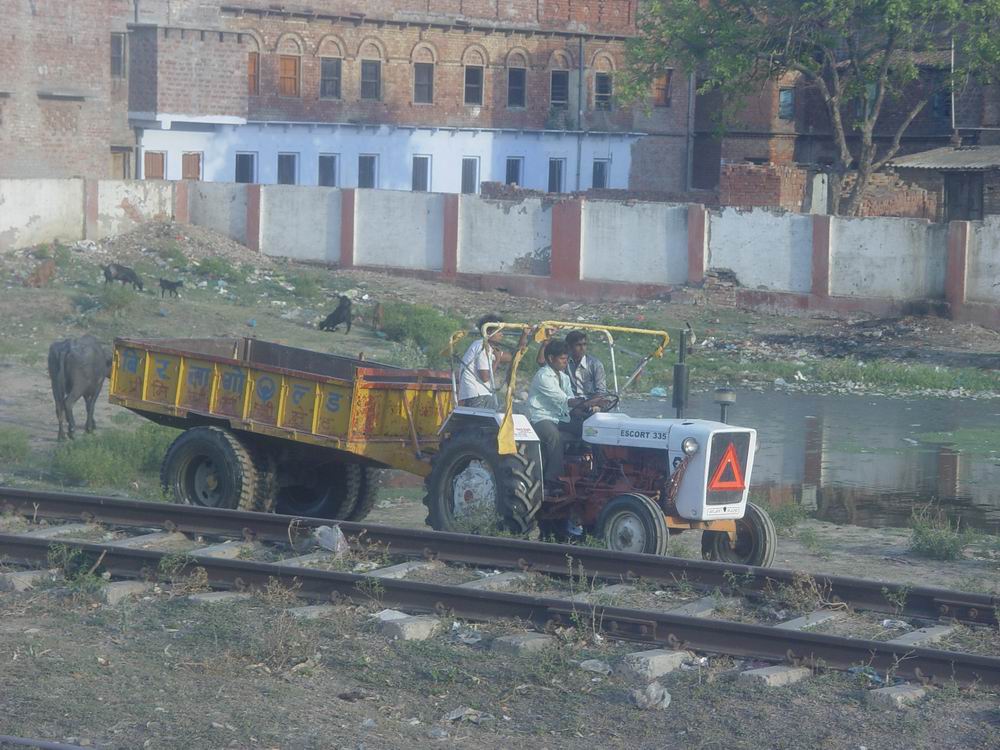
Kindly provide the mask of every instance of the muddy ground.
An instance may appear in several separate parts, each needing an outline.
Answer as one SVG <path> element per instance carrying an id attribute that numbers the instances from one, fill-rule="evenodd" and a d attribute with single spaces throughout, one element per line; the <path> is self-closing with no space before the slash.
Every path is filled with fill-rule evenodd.
<path id="1" fill-rule="evenodd" d="M 543 659 L 511 660 L 442 636 L 421 644 L 388 642 L 373 631 L 368 615 L 379 605 L 341 609 L 334 617 L 310 624 L 290 621 L 278 596 L 218 608 L 196 606 L 163 593 L 114 607 L 99 604 L 84 591 L 66 589 L 0 597 L 0 732 L 107 748 L 395 748 L 399 747 L 572 748 L 581 746 L 635 748 L 991 748 L 1000 746 L 998 695 L 940 689 L 916 709 L 890 713 L 867 704 L 863 686 L 847 675 L 823 674 L 791 688 L 757 690 L 734 680 L 739 665 L 725 659 L 663 679 L 674 700 L 665 712 L 642 712 L 628 704 L 622 679 L 581 671 L 574 662 L 593 657 L 612 660 L 626 648 L 583 632 L 565 634 L 561 648 Z M 676 330 L 689 321 L 700 337 L 691 359 L 698 388 L 726 382 L 744 387 L 808 388 L 874 392 L 992 396 L 1000 391 L 998 333 L 933 318 L 891 320 L 784 317 L 734 309 L 708 291 L 640 304 L 554 304 L 359 271 L 337 272 L 268 260 L 202 230 L 165 226 L 81 249 L 50 247 L 0 258 L 0 429 L 27 431 L 28 453 L 0 463 L 0 483 L 52 488 L 67 484 L 55 466 L 55 424 L 45 366 L 46 347 L 57 338 L 89 332 L 109 342 L 115 336 L 258 336 L 266 340 L 413 365 L 434 353 L 376 335 L 367 319 L 376 302 L 419 303 L 466 322 L 491 309 L 524 320 L 560 319 L 633 323 Z M 1000 547 L 990 538 L 980 538 L 956 561 L 930 561 L 910 553 L 906 529 L 862 529 L 797 518 L 783 526 L 775 566 L 977 591 L 1000 591 Z M 371 520 L 422 526 L 424 512 L 414 483 L 391 477 Z M 148 285 L 144 293 L 105 291 L 99 265 L 113 260 L 137 267 Z M 343 292 L 351 296 L 362 319 L 349 334 L 319 332 L 315 326 Z M 84 489 L 156 498 L 155 470 L 116 485 L 88 484 Z M 134 429 L 139 422 L 102 401 L 98 408 L 99 436 Z M 57 266 L 54 280 L 40 288 L 24 287 L 23 280 L 48 258 Z M 155 278 L 184 279 L 180 299 L 159 298 Z M 441 718 L 464 705 L 492 716 L 478 724 Z M 669 366 L 660 366 L 642 380 L 642 390 L 669 386 Z M 697 556 L 697 534 L 677 537 L 674 554 Z M 516 623 L 484 627 L 484 644 Z"/>

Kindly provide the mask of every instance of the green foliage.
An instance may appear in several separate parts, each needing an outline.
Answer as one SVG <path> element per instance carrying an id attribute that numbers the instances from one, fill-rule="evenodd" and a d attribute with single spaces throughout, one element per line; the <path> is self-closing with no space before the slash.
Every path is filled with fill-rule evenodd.
<path id="1" fill-rule="evenodd" d="M 996 41 L 1000 23 L 1000 0 L 790 0 L 751 0 L 739 3 L 695 0 L 653 0 L 646 4 L 638 22 L 639 34 L 627 44 L 628 65 L 619 77 L 618 97 L 626 101 L 646 101 L 654 76 L 677 65 L 703 79 L 702 93 L 719 92 L 726 106 L 721 114 L 720 129 L 740 111 L 748 96 L 765 81 L 787 85 L 797 81 L 816 92 L 825 104 L 838 149 L 835 172 L 842 175 L 854 162 L 860 175 L 850 194 L 846 212 L 850 213 L 858 203 L 871 173 L 880 170 L 898 150 L 898 142 L 912 121 L 934 96 L 951 90 L 947 68 L 920 68 L 921 59 L 947 48 L 954 31 L 959 65 L 954 81 L 964 81 L 968 74 L 987 80 L 1000 69 L 1000 45 Z M 902 105 L 903 116 L 886 125 L 897 140 L 880 148 L 872 136 L 877 122 Z M 861 145 L 851 147 L 855 138 Z"/>
<path id="2" fill-rule="evenodd" d="M 102 579 L 95 573 L 100 559 L 93 554 L 72 546 L 57 543 L 50 546 L 47 554 L 49 566 L 59 571 L 68 585 L 80 593 L 93 593 L 100 589 L 103 584 Z"/>
<path id="3" fill-rule="evenodd" d="M 794 502 L 775 505 L 758 501 L 773 521 L 776 532 L 780 535 L 790 535 L 797 525 L 807 518 L 808 514 L 801 506 Z"/>
<path id="4" fill-rule="evenodd" d="M 289 277 L 288 282 L 295 287 L 295 296 L 304 299 L 308 299 L 315 298 L 321 295 L 323 291 L 322 276 L 316 273 L 303 272 Z"/>
<path id="5" fill-rule="evenodd" d="M 27 458 L 29 451 L 28 433 L 23 429 L 15 427 L 0 428 L 0 463 L 7 464 L 19 463 Z"/>
<path id="6" fill-rule="evenodd" d="M 105 284 L 101 288 L 98 294 L 98 302 L 101 309 L 116 315 L 126 311 L 134 305 L 136 301 L 136 292 L 130 286 L 115 284 Z"/>
<path id="7" fill-rule="evenodd" d="M 111 429 L 102 431 L 93 436 L 84 435 L 76 440 L 59 445 L 53 457 L 53 470 L 63 480 L 71 484 L 84 484 L 92 486 L 128 488 L 132 482 L 143 476 L 155 476 L 167 448 L 176 435 L 176 430 L 152 424 L 144 424 L 135 430 Z"/>
<path id="8" fill-rule="evenodd" d="M 239 283 L 246 281 L 247 273 L 245 267 L 236 268 L 233 264 L 226 259 L 221 257 L 211 257 L 203 259 L 194 270 L 197 275 L 212 279 L 220 279 L 230 283 Z"/>
<path id="9" fill-rule="evenodd" d="M 432 307 L 402 303 L 385 303 L 383 309 L 383 331 L 389 340 L 404 344 L 409 341 L 416 345 L 426 356 L 432 367 L 447 366 L 447 346 L 451 335 L 465 326 L 459 318 L 444 314 Z"/>
<path id="10" fill-rule="evenodd" d="M 942 512 L 932 512 L 930 508 L 914 509 L 911 520 L 910 552 L 920 556 L 940 560 L 955 560 L 961 558 L 965 549 L 974 539 L 974 535 L 959 528 L 958 524 L 953 524 Z"/>
<path id="11" fill-rule="evenodd" d="M 188 260 L 175 241 L 170 240 L 155 250 L 156 254 L 163 260 L 173 267 L 180 268 L 185 268 L 188 264 Z"/>

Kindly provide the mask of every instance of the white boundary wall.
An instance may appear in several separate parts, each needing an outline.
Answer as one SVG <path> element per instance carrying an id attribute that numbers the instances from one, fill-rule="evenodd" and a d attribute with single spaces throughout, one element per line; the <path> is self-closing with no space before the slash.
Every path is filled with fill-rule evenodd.
<path id="1" fill-rule="evenodd" d="M 585 201 L 582 210 L 581 278 L 588 280 L 616 281 L 645 284 L 678 284 L 686 282 L 688 261 L 687 250 L 687 206 L 653 203 L 641 203 L 629 204 L 611 201 Z"/>
<path id="2" fill-rule="evenodd" d="M 982 221 L 970 222 L 967 265 L 966 297 L 969 302 L 1000 303 L 1000 252 L 1000 216 L 991 216 Z"/>
<path id="3" fill-rule="evenodd" d="M 67 242 L 81 240 L 84 235 L 84 181 L 80 179 L 0 179 L 0 251 L 14 250 L 56 240 Z"/>
<path id="4" fill-rule="evenodd" d="M 552 231 L 551 216 L 551 205 L 537 198 L 529 198 L 518 201 L 505 201 L 482 199 L 475 196 L 461 196 L 459 206 L 459 231 L 458 272 L 479 274 L 506 273 L 531 273 L 532 260 L 536 268 L 546 266 L 551 256 Z"/>
<path id="5" fill-rule="evenodd" d="M 224 183 L 191 182 L 189 186 L 189 216 L 191 223 L 219 232 L 240 243 L 246 244 L 247 186 L 242 184 Z"/>
<path id="6" fill-rule="evenodd" d="M 764 210 L 742 211 L 732 208 L 726 208 L 719 212 L 710 212 L 707 267 L 733 270 L 742 286 L 752 289 L 806 294 L 811 291 L 812 277 L 812 216 L 788 213 L 784 214 Z"/>
<path id="7" fill-rule="evenodd" d="M 371 190 L 357 190 L 355 196 L 355 222 L 354 261 L 356 265 L 390 267 L 418 270 L 440 271 L 443 265 L 444 213 L 445 196 L 440 194 Z"/>
<path id="8" fill-rule="evenodd" d="M 335 264 L 340 262 L 341 228 L 341 190 L 333 188 L 314 188 L 272 185 L 261 187 L 260 230 L 260 248 L 263 254 Z"/>

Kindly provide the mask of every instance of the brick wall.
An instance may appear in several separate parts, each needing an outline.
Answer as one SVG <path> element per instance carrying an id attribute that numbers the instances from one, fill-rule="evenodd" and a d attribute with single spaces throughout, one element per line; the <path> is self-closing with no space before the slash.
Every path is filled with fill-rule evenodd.
<path id="1" fill-rule="evenodd" d="M 719 199 L 722 206 L 779 208 L 791 211 L 801 211 L 806 195 L 808 172 L 795 166 L 766 164 L 758 165 L 747 163 L 724 164 L 721 169 L 719 192 Z"/>
<path id="2" fill-rule="evenodd" d="M 0 177 L 110 176 L 110 144 L 116 139 L 130 139 L 127 129 L 124 80 L 112 82 L 110 66 L 110 36 L 127 14 L 129 3 L 122 0 L 80 0 L 70 3 L 53 0 L 37 0 L 30 2 L 4 3 L 3 22 L 0 26 L 0 134 Z"/>
<path id="3" fill-rule="evenodd" d="M 164 113 L 247 117 L 248 104 L 246 68 L 246 47 L 239 34 L 231 32 L 164 27 L 156 29 L 155 62 L 157 111 Z"/>
<path id="4" fill-rule="evenodd" d="M 880 173 L 872 176 L 861 203 L 859 216 L 891 216 L 913 218 L 924 218 L 933 221 L 941 221 L 944 207 L 943 182 L 940 173 L 924 170 L 905 170 L 906 178 L 894 173 Z M 850 189 L 854 175 L 848 175 L 844 185 L 844 193 Z"/>

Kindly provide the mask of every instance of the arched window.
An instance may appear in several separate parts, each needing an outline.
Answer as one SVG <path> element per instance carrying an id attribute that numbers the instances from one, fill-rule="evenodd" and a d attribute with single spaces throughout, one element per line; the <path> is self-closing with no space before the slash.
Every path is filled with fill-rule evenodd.
<path id="1" fill-rule="evenodd" d="M 528 54 L 525 50 L 515 48 L 508 53 L 507 60 L 507 107 L 513 109 L 521 109 L 526 107 L 527 85 L 527 73 L 530 66 Z"/>
<path id="2" fill-rule="evenodd" d="M 565 51 L 557 50 L 550 57 L 549 63 L 550 87 L 550 108 L 555 109 L 569 109 L 569 74 L 572 64 L 571 57 Z"/>
<path id="3" fill-rule="evenodd" d="M 384 46 L 376 39 L 370 38 L 363 41 L 359 47 L 359 57 L 361 61 L 361 100 L 380 101 L 383 95 L 382 86 L 382 63 L 385 58 Z"/>
<path id="4" fill-rule="evenodd" d="M 606 52 L 598 52 L 594 57 L 592 65 L 594 70 L 593 91 L 593 106 L 595 110 L 608 111 L 612 110 L 613 92 L 613 82 L 614 64 L 612 59 Z"/>
<path id="5" fill-rule="evenodd" d="M 301 92 L 301 58 L 304 46 L 301 40 L 295 34 L 285 34 L 278 41 L 276 47 L 278 54 L 278 70 L 279 74 L 278 87 L 279 96 L 286 97 L 299 97 Z"/>
<path id="6" fill-rule="evenodd" d="M 413 103 L 418 104 L 432 104 L 434 100 L 434 77 L 435 65 L 437 57 L 435 49 L 429 43 L 421 43 L 415 46 L 411 54 L 411 59 L 413 66 Z"/>
<path id="7" fill-rule="evenodd" d="M 488 64 L 488 57 L 485 49 L 478 45 L 470 45 L 463 54 L 464 76 L 464 104 L 471 106 L 481 106 L 484 102 L 485 78 L 485 71 Z"/>
<path id="8" fill-rule="evenodd" d="M 250 34 L 241 35 L 241 39 L 247 46 L 247 73 L 248 95 L 253 96 L 259 95 L 260 91 L 260 42 L 254 35 Z"/>
<path id="9" fill-rule="evenodd" d="M 342 99 L 342 81 L 344 49 L 340 40 L 330 34 L 321 40 L 317 47 L 317 54 L 320 60 L 320 88 L 319 95 L 321 99 Z"/>

